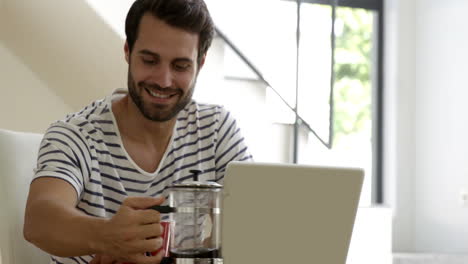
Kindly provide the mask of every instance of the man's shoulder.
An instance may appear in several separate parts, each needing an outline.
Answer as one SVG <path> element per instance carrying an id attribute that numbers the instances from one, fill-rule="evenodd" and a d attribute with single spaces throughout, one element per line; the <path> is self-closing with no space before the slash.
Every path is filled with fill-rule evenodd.
<path id="1" fill-rule="evenodd" d="M 200 120 L 198 121 L 207 120 L 213 120 L 226 113 L 226 110 L 224 106 L 217 104 L 201 103 L 195 102 L 197 101 L 193 101 L 188 105 L 179 113 L 178 117 L 178 121 L 189 121 Z"/>
<path id="2" fill-rule="evenodd" d="M 79 111 L 69 114 L 62 119 L 58 120 L 50 125 L 49 130 L 61 128 L 70 131 L 76 132 L 81 134 L 91 132 L 96 129 L 102 129 L 103 126 L 113 124 L 112 116 L 109 109 L 106 99 L 101 99 L 95 101 L 84 107 Z"/>
<path id="3" fill-rule="evenodd" d="M 191 140 L 195 137 L 201 137 L 206 138 L 215 135 L 220 123 L 224 117 L 226 112 L 225 108 L 222 105 L 214 104 L 199 103 L 195 101 L 192 101 L 180 112 L 177 118 L 176 129 L 178 135 L 179 133 L 180 138 L 184 138 L 187 140 Z"/>
<path id="4" fill-rule="evenodd" d="M 106 101 L 106 99 L 101 99 L 92 102 L 92 103 L 84 107 L 79 111 L 69 114 L 63 119 L 61 121 L 68 123 L 72 125 L 77 125 L 83 122 L 93 122 L 105 119 L 110 119 L 111 115 L 110 114 L 110 110 Z"/>

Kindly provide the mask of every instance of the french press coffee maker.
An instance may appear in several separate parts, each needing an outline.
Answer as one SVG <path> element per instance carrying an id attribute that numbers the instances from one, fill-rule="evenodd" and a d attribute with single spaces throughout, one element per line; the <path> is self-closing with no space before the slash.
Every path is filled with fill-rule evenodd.
<path id="1" fill-rule="evenodd" d="M 223 264 L 221 249 L 221 209 L 222 185 L 213 182 L 205 181 L 199 181 L 196 174 L 194 180 L 175 183 L 169 187 L 169 206 L 156 206 L 152 208 L 164 214 L 169 214 L 169 220 L 171 231 L 169 240 L 169 257 L 163 260 L 164 263 L 183 264 Z"/>

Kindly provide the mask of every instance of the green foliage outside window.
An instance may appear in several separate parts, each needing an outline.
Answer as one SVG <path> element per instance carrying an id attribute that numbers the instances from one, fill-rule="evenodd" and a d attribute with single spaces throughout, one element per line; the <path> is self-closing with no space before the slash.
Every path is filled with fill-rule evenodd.
<path id="1" fill-rule="evenodd" d="M 335 147 L 344 147 L 355 142 L 356 137 L 362 138 L 363 136 L 370 140 L 371 136 L 371 99 L 372 94 L 371 89 L 371 62 L 373 22 L 373 16 L 371 12 L 363 9 L 349 8 L 338 8 L 336 20 L 335 65 L 335 83 L 334 100 L 335 104 L 334 137 Z"/>

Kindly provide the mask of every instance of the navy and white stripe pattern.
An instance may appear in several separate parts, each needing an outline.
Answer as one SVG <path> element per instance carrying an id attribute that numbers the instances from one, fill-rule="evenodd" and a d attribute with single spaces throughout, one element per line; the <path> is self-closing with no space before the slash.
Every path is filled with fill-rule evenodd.
<path id="1" fill-rule="evenodd" d="M 144 171 L 135 164 L 124 149 L 111 108 L 112 100 L 121 95 L 122 91 L 117 91 L 111 96 L 93 103 L 77 113 L 69 115 L 65 119 L 52 124 L 46 133 L 41 144 L 34 178 L 45 177 L 53 177 L 63 179 L 73 186 L 79 198 L 77 209 L 91 216 L 110 218 L 116 213 L 122 201 L 128 196 L 167 196 L 167 187 L 175 181 L 181 181 L 191 178 L 190 170 L 200 170 L 199 180 L 209 180 L 222 183 L 227 163 L 233 160 L 248 160 L 252 159 L 236 124 L 235 120 L 222 106 L 199 104 L 193 101 L 179 113 L 171 141 L 157 170 L 152 173 Z M 88 263 L 92 256 L 85 256 L 69 258 L 61 258 L 53 256 L 52 263 Z"/>

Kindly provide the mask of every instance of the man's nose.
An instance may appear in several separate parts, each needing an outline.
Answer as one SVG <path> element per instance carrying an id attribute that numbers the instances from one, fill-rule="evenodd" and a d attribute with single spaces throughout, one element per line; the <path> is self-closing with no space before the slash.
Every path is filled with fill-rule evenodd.
<path id="1" fill-rule="evenodd" d="M 156 69 L 154 75 L 154 80 L 159 86 L 163 88 L 172 87 L 173 81 L 173 76 L 170 67 L 161 65 L 161 66 Z"/>

